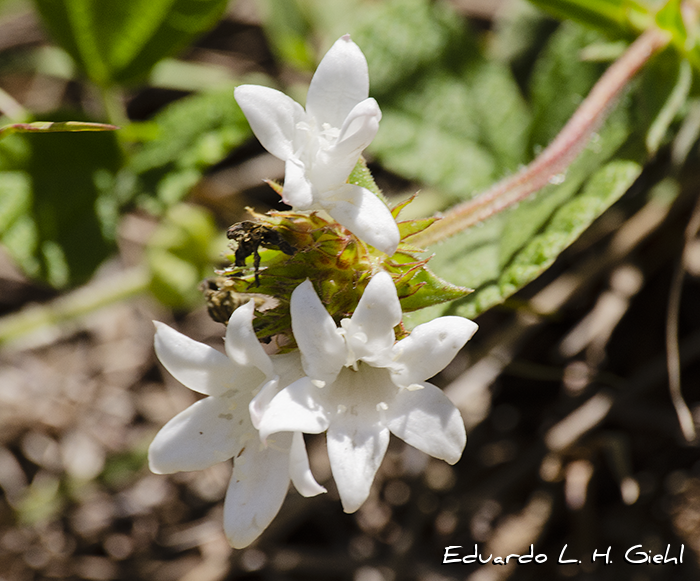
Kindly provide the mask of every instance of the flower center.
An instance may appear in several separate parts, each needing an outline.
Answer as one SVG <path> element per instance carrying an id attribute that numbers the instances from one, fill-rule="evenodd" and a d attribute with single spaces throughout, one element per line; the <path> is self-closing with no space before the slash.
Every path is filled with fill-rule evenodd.
<path id="1" fill-rule="evenodd" d="M 390 373 L 387 369 L 373 367 L 365 362 L 358 361 L 355 368 L 342 368 L 333 386 L 333 396 L 336 401 L 344 402 L 342 409 L 337 409 L 337 413 L 348 413 L 353 415 L 372 414 L 378 409 L 376 405 L 392 401 L 395 396 L 397 388 L 391 380 Z"/>
<path id="2" fill-rule="evenodd" d="M 309 169 L 312 167 L 319 153 L 335 145 L 340 134 L 340 129 L 332 126 L 327 123 L 323 123 L 319 129 L 315 119 L 297 122 L 296 126 L 298 140 L 295 154 L 304 164 Z"/>

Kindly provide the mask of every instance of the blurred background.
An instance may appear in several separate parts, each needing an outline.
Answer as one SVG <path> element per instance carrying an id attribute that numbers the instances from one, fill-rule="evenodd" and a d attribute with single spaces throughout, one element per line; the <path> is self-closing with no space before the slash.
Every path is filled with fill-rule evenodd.
<path id="1" fill-rule="evenodd" d="M 384 113 L 380 134 L 366 153 L 377 182 L 393 203 L 420 192 L 405 216 L 428 216 L 472 195 L 528 162 L 553 138 L 606 67 L 625 48 L 630 36 L 554 19 L 523 1 L 446 0 L 123 0 L 0 0 L 0 124 L 41 120 L 89 120 L 116 124 L 122 129 L 107 133 L 12 135 L 0 140 L 0 581 L 57 579 L 178 581 L 265 580 L 413 581 L 566 579 L 695 580 L 700 577 L 700 453 L 687 428 L 700 422 L 700 271 L 697 148 L 700 112 L 691 74 L 675 56 L 663 52 L 617 105 L 607 126 L 596 135 L 579 172 L 455 242 L 436 247 L 435 270 L 446 279 L 478 290 L 457 312 L 476 317 L 481 329 L 454 362 L 435 380 L 461 409 L 470 436 L 462 460 L 452 467 L 393 440 L 367 503 L 354 515 L 343 514 L 330 474 L 323 436 L 307 438 L 313 472 L 330 493 L 304 500 L 293 490 L 270 528 L 248 549 L 232 551 L 222 532 L 222 502 L 232 467 L 225 463 L 202 472 L 162 476 L 149 473 L 145 453 L 156 431 L 197 397 L 170 377 L 154 359 L 152 319 L 163 321 L 195 339 L 221 349 L 224 327 L 209 318 L 198 284 L 223 263 L 226 227 L 247 217 L 245 207 L 284 209 L 277 196 L 262 180 L 283 178 L 284 166 L 257 143 L 233 98 L 233 87 L 244 82 L 278 87 L 302 103 L 317 61 L 340 35 L 349 32 L 368 57 L 372 90 Z M 459 545 L 464 556 L 477 545 L 481 555 L 546 554 L 544 565 L 442 564 L 446 546 Z M 636 544 L 643 553 L 677 555 L 684 544 L 683 564 L 625 564 L 624 552 Z M 636 163 L 626 181 L 585 182 L 599 164 Z M 684 435 L 669 389 L 669 359 L 689 408 Z M 564 235 L 554 228 L 569 206 L 577 211 Z M 677 339 L 678 358 L 667 357 L 666 334 Z M 612 564 L 589 558 L 611 547 Z M 450 248 L 465 255 L 466 263 L 451 264 Z M 556 563 L 565 544 L 567 557 L 582 563 Z"/>

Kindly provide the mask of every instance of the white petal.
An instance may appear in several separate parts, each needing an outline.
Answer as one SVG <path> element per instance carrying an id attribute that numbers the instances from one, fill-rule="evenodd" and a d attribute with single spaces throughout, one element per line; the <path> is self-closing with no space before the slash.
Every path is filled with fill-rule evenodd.
<path id="1" fill-rule="evenodd" d="M 385 424 L 393 434 L 425 453 L 453 464 L 459 460 L 466 444 L 466 433 L 463 420 L 458 410 L 440 389 L 429 383 L 421 383 L 422 389 L 409 390 L 405 389 L 400 390 L 385 412 Z"/>
<path id="2" fill-rule="evenodd" d="M 433 320 L 427 323 L 417 326 L 408 337 L 398 342 L 393 348 L 395 364 L 392 369 L 392 379 L 397 386 L 407 387 L 415 383 L 419 383 L 434 376 L 450 363 L 457 353 L 479 328 L 473 321 L 461 317 L 451 316 L 445 316 Z"/>
<path id="3" fill-rule="evenodd" d="M 394 327 L 400 323 L 402 316 L 402 311 L 394 283 L 390 275 L 384 271 L 380 271 L 372 277 L 365 290 L 351 319 L 344 326 L 347 332 L 346 339 L 356 358 L 371 363 L 381 365 L 381 361 L 388 356 L 387 350 L 391 349 L 395 340 Z"/>
<path id="4" fill-rule="evenodd" d="M 305 168 L 302 162 L 294 157 L 290 157 L 285 164 L 285 177 L 282 198 L 285 203 L 291 206 L 296 210 L 307 210 L 313 205 L 313 189 L 311 183 L 308 181 Z"/>
<path id="5" fill-rule="evenodd" d="M 305 114 L 303 108 L 291 98 L 279 91 L 266 87 L 254 85 L 243 85 L 236 88 L 234 92 L 235 98 L 245 115 L 254 133 L 264 148 L 280 159 L 286 160 L 293 154 L 297 123 L 305 119 Z"/>
<path id="6" fill-rule="evenodd" d="M 255 540 L 265 529 L 277 514 L 286 496 L 289 485 L 289 446 L 271 447 L 264 448 L 260 442 L 256 441 L 250 443 L 238 458 L 234 458 L 234 468 L 224 504 L 224 530 L 231 545 L 235 548 L 243 548 Z"/>
<path id="7" fill-rule="evenodd" d="M 335 323 L 316 293 L 311 282 L 308 279 L 292 291 L 290 307 L 293 334 L 302 355 L 302 365 L 307 375 L 312 379 L 321 381 L 325 383 L 332 383 L 343 366 L 346 360 L 347 350 L 344 340 L 340 334 Z"/>
<path id="8" fill-rule="evenodd" d="M 301 378 L 305 375 L 301 362 L 301 354 L 297 349 L 288 353 L 272 355 L 271 357 L 275 371 L 279 375 L 282 388 Z"/>
<path id="9" fill-rule="evenodd" d="M 254 397 L 250 403 L 249 407 L 251 419 L 255 428 L 258 429 L 263 414 L 268 405 L 281 389 L 289 385 L 305 376 L 301 363 L 300 351 L 296 350 L 289 353 L 271 356 L 274 368 L 278 376 L 267 382 Z"/>
<path id="10" fill-rule="evenodd" d="M 381 117 L 381 112 L 377 103 L 374 99 L 367 99 L 356 105 L 345 120 L 337 140 L 334 145 L 320 150 L 317 155 L 311 175 L 315 186 L 322 195 L 326 192 L 344 184 L 357 163 L 363 150 L 372 142 L 378 130 Z"/>
<path id="11" fill-rule="evenodd" d="M 329 414 L 322 401 L 323 393 L 322 389 L 329 389 L 330 385 L 321 389 L 312 384 L 311 379 L 304 377 L 284 389 L 274 397 L 266 407 L 259 423 L 260 438 L 264 440 L 271 434 L 281 432 L 321 433 L 327 429 L 329 424 Z"/>
<path id="12" fill-rule="evenodd" d="M 154 338 L 155 352 L 163 365 L 173 377 L 190 389 L 208 395 L 220 395 L 231 389 L 235 389 L 236 385 L 244 386 L 257 377 L 257 373 L 252 373 L 246 370 L 239 370 L 235 364 L 223 354 L 209 346 L 198 342 L 176 331 L 163 323 L 153 321 L 157 330 Z"/>
<path id="13" fill-rule="evenodd" d="M 234 311 L 229 320 L 226 332 L 225 348 L 229 358 L 240 366 L 247 367 L 255 367 L 264 373 L 267 379 L 275 375 L 270 358 L 265 352 L 257 338 L 252 326 L 252 322 L 254 311 L 254 301 L 251 300 Z"/>
<path id="14" fill-rule="evenodd" d="M 356 104 L 367 98 L 369 93 L 369 76 L 367 62 L 360 48 L 350 39 L 348 34 L 336 41 L 320 63 L 312 79 L 307 96 L 306 111 L 311 115 L 316 118 L 319 124 L 328 123 L 332 127 L 340 128 L 347 116 Z"/>
<path id="15" fill-rule="evenodd" d="M 321 203 L 326 210 L 336 221 L 349 230 L 360 239 L 391 256 L 396 251 L 400 238 L 397 225 L 388 207 L 374 194 L 368 190 L 359 186 L 350 184 L 345 184 L 335 190 L 326 194 Z"/>
<path id="16" fill-rule="evenodd" d="M 243 444 L 242 439 L 245 435 L 245 426 L 249 427 L 252 434 L 253 429 L 247 418 L 247 409 L 243 407 L 233 410 L 225 408 L 225 399 L 209 397 L 197 402 L 170 420 L 158 433 L 149 448 L 149 465 L 152 472 L 162 474 L 186 471 L 202 470 L 216 463 L 224 461 L 235 455 Z"/>
<path id="17" fill-rule="evenodd" d="M 249 411 L 252 424 L 256 429 L 260 429 L 260 423 L 263 415 L 269 404 L 272 400 L 280 391 L 279 377 L 275 377 L 264 384 L 257 394 L 253 398 L 249 405 Z"/>
<path id="18" fill-rule="evenodd" d="M 311 497 L 326 492 L 325 488 L 317 483 L 311 472 L 307 453 L 303 436 L 300 432 L 294 432 L 290 453 L 290 477 L 296 488 L 303 497 Z"/>
<path id="19" fill-rule="evenodd" d="M 389 431 L 378 422 L 365 415 L 361 417 L 348 413 L 335 415 L 327 433 L 327 445 L 332 473 L 338 489 L 344 511 L 350 513 L 356 511 L 368 497 L 374 478 L 387 450 L 389 439 Z"/>
<path id="20" fill-rule="evenodd" d="M 333 148 L 334 152 L 342 156 L 348 156 L 357 160 L 362 151 L 370 144 L 376 135 L 382 115 L 378 104 L 374 98 L 368 98 L 356 105 L 345 120 L 340 132 L 337 142 Z"/>

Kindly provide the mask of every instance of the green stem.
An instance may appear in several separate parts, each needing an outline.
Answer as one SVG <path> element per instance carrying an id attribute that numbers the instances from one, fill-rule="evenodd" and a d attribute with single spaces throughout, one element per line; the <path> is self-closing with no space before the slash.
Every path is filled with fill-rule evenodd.
<path id="1" fill-rule="evenodd" d="M 28 306 L 17 312 L 0 318 L 0 345 L 6 345 L 35 332 L 47 329 L 78 318 L 146 291 L 150 281 L 150 274 L 148 270 L 140 266 L 80 288 L 67 295 L 58 298 L 46 304 Z"/>
<path id="2" fill-rule="evenodd" d="M 447 211 L 439 221 L 411 239 L 412 244 L 423 247 L 442 241 L 494 215 L 519 202 L 548 184 L 557 176 L 563 173 L 585 147 L 593 134 L 608 116 L 613 104 L 626 86 L 652 55 L 668 45 L 671 36 L 656 28 L 646 31 L 635 40 L 620 58 L 608 68 L 558 135 L 540 155 L 521 171 L 498 183 L 482 194 Z"/>

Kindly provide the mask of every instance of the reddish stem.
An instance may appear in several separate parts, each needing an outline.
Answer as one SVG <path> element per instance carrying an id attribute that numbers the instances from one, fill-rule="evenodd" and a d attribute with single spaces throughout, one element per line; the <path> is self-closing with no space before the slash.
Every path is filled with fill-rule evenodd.
<path id="1" fill-rule="evenodd" d="M 528 165 L 515 174 L 497 183 L 487 191 L 448 210 L 440 220 L 412 239 L 414 245 L 425 247 L 443 240 L 472 226 L 524 199 L 548 184 L 556 176 L 563 173 L 585 147 L 593 134 L 603 123 L 623 89 L 655 52 L 666 46 L 670 40 L 669 34 L 657 29 L 649 29 L 637 38 L 619 59 L 608 68 L 555 139 Z"/>

